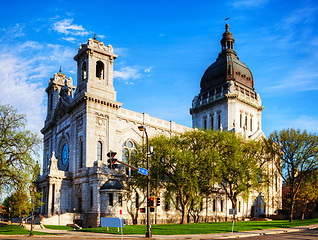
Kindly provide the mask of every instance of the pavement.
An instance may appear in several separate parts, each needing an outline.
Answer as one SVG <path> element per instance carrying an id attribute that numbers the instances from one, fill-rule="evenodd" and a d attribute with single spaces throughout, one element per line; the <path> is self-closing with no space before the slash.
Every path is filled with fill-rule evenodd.
<path id="1" fill-rule="evenodd" d="M 151 239 L 158 240 L 166 239 L 171 240 L 191 240 L 189 239 L 197 240 L 220 239 L 234 239 L 248 237 L 253 237 L 257 238 L 257 236 L 275 234 L 288 233 L 293 232 L 297 232 L 305 230 L 318 228 L 318 223 L 313 225 L 304 226 L 289 228 L 259 230 L 240 232 L 229 233 L 211 234 L 185 235 L 154 235 Z M 34 231 L 36 231 L 57 234 L 55 235 L 38 235 L 30 237 L 23 235 L 0 235 L 0 239 L 40 239 L 38 238 L 51 240 L 54 239 L 123 239 L 128 240 L 145 239 L 145 235 L 125 235 L 123 236 L 119 235 L 99 233 L 95 233 L 76 231 L 58 230 L 46 229 L 42 229 L 39 225 L 35 225 Z M 25 224 L 26 229 L 30 230 L 31 228 L 30 224 Z"/>

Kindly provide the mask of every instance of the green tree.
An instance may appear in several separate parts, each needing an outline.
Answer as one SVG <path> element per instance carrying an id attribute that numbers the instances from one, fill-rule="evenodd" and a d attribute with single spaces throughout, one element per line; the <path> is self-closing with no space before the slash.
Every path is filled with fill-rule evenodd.
<path id="1" fill-rule="evenodd" d="M 223 137 L 222 141 L 218 146 L 218 151 L 220 155 L 217 165 L 217 173 L 218 181 L 232 203 L 232 208 L 237 208 L 237 199 L 239 195 L 245 194 L 251 190 L 255 189 L 259 186 L 263 163 L 262 152 L 262 145 L 261 141 L 247 140 L 237 134 L 230 132 L 223 132 Z"/>
<path id="2" fill-rule="evenodd" d="M 202 189 L 212 184 L 214 177 L 214 165 L 217 154 L 217 150 L 212 147 L 216 140 L 215 135 L 211 130 L 209 134 L 200 130 L 193 130 L 182 134 L 169 137 L 162 135 L 154 137 L 150 141 L 150 145 L 154 147 L 155 152 L 151 157 L 151 185 L 152 189 L 160 189 L 164 188 L 168 191 L 166 197 L 172 200 L 177 209 L 182 213 L 181 224 L 187 224 L 188 220 L 187 218 L 190 205 L 196 202 L 201 202 L 202 198 Z M 145 181 L 141 179 L 140 185 L 144 185 Z M 145 165 L 145 158 L 143 158 L 143 163 L 140 163 Z M 136 160 L 140 161 L 140 157 L 136 157 Z M 141 154 L 145 157 L 145 152 Z"/>
<path id="3" fill-rule="evenodd" d="M 304 219 L 305 214 L 307 211 L 314 210 L 318 201 L 318 170 L 314 170 L 316 171 L 313 171 L 306 177 L 301 185 L 298 196 L 297 197 L 295 201 L 295 209 L 300 212 L 302 212 L 302 219 Z"/>
<path id="4" fill-rule="evenodd" d="M 35 134 L 30 131 L 25 129 L 26 123 L 25 115 L 18 114 L 17 111 L 8 105 L 0 105 L 0 193 L 4 193 L 13 187 L 24 185 L 32 181 L 34 169 L 36 165 L 35 160 L 38 156 L 40 144 L 40 138 Z"/>
<path id="5" fill-rule="evenodd" d="M 290 129 L 287 130 L 275 131 L 271 134 L 267 142 L 268 148 L 274 157 L 279 161 L 275 161 L 277 168 L 285 184 L 289 188 L 290 198 L 290 215 L 289 219 L 291 223 L 293 219 L 294 208 L 296 199 L 299 194 L 301 186 L 306 177 L 314 170 L 318 169 L 318 137 L 316 134 L 308 133 L 305 131 Z"/>

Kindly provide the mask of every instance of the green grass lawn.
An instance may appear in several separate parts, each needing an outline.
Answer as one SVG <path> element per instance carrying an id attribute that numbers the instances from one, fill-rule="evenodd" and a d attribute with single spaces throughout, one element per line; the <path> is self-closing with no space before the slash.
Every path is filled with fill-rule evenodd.
<path id="1" fill-rule="evenodd" d="M 176 224 L 168 224 L 152 225 L 151 231 L 153 235 L 176 235 L 199 234 L 228 233 L 232 231 L 232 222 L 215 222 L 213 223 L 194 223 L 186 225 Z M 292 227 L 309 225 L 318 223 L 318 219 L 310 219 L 306 220 L 294 220 L 291 224 L 288 220 L 268 221 L 260 221 L 238 222 L 235 223 L 234 231 L 239 232 L 255 230 L 269 229 L 278 228 L 288 228 Z M 125 225 L 123 229 L 123 234 L 139 234 L 144 235 L 146 231 L 146 225 Z M 77 231 L 97 232 L 102 233 L 118 233 L 117 228 L 112 228 L 110 227 L 108 232 L 106 231 L 106 227 L 101 227 L 97 228 L 86 228 Z"/>
<path id="2" fill-rule="evenodd" d="M 44 227 L 48 229 L 59 230 L 69 230 L 69 231 L 73 230 L 73 228 L 69 226 L 63 225 L 44 225 Z"/>
<path id="3" fill-rule="evenodd" d="M 0 235 L 29 235 L 30 233 L 30 231 L 23 228 L 22 226 L 18 225 L 3 225 L 1 226 L 0 227 Z M 35 231 L 33 231 L 34 235 L 51 235 L 53 234 L 40 232 Z"/>

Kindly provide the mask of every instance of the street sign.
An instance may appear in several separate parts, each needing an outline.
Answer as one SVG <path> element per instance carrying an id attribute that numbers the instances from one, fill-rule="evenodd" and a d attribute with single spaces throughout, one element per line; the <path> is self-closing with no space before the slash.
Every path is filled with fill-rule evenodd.
<path id="1" fill-rule="evenodd" d="M 235 215 L 237 214 L 237 209 L 235 208 L 233 209 L 229 209 L 229 214 L 232 215 L 232 214 Z"/>
<path id="2" fill-rule="evenodd" d="M 148 176 L 148 170 L 147 170 L 143 168 L 139 167 L 138 169 L 138 173 Z"/>

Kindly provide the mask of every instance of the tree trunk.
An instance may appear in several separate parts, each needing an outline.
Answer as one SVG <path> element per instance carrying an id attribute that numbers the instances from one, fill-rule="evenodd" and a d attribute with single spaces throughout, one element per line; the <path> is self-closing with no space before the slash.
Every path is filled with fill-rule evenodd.
<path id="1" fill-rule="evenodd" d="M 290 212 L 289 222 L 292 222 L 293 221 L 293 217 L 294 205 L 294 198 L 292 197 L 291 199 Z"/>
<path id="2" fill-rule="evenodd" d="M 181 224 L 186 224 L 184 225 L 188 224 L 187 217 L 188 213 L 188 209 L 187 205 L 183 205 L 182 208 L 182 217 L 180 225 Z"/>

